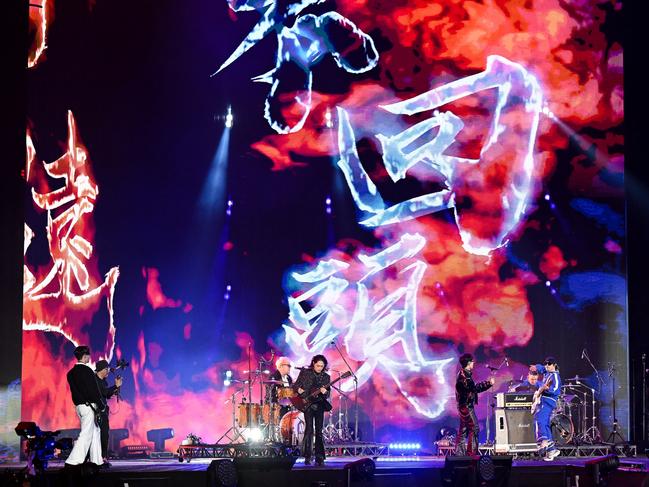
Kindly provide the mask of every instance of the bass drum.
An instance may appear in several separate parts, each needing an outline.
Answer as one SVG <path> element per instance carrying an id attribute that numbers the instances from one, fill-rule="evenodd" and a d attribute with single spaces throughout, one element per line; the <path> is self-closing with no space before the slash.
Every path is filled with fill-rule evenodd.
<path id="1" fill-rule="evenodd" d="M 574 435 L 574 427 L 572 421 L 568 415 L 560 413 L 562 414 L 557 414 L 552 417 L 550 426 L 551 426 L 552 435 L 556 445 L 560 446 L 564 446 L 572 442 Z"/>
<path id="2" fill-rule="evenodd" d="M 280 421 L 280 432 L 283 443 L 292 446 L 297 446 L 301 445 L 303 440 L 305 427 L 304 414 L 299 411 L 290 411 L 283 416 Z"/>

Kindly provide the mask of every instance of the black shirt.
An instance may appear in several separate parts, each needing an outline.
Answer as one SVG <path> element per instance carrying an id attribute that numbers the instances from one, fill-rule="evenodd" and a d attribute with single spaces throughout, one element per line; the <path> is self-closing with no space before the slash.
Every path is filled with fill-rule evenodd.
<path id="1" fill-rule="evenodd" d="M 73 404 L 78 405 L 89 403 L 94 403 L 100 405 L 104 404 L 104 400 L 101 396 L 100 390 L 94 373 L 90 367 L 82 363 L 77 363 L 67 374 L 67 380 L 69 384 L 72 396 Z"/>
<path id="2" fill-rule="evenodd" d="M 319 388 L 330 384 L 331 380 L 329 374 L 323 371 L 319 375 L 311 368 L 307 368 L 301 370 L 293 386 L 294 390 L 297 391 L 299 387 L 305 391 L 302 395 L 303 397 Z M 322 402 L 330 395 L 330 391 L 328 388 L 326 394 L 319 393 L 314 399 L 314 402 Z"/>
<path id="3" fill-rule="evenodd" d="M 96 376 L 97 383 L 99 387 L 102 397 L 106 399 L 106 400 L 112 397 L 118 390 L 118 386 L 114 385 L 109 387 L 106 378 L 102 379 Z"/>
<path id="4" fill-rule="evenodd" d="M 478 403 L 477 394 L 490 388 L 493 385 L 488 381 L 484 381 L 476 384 L 473 379 L 471 371 L 461 369 L 458 373 L 456 383 L 456 399 L 458 407 L 466 406 L 469 407 L 473 407 L 474 403 Z"/>

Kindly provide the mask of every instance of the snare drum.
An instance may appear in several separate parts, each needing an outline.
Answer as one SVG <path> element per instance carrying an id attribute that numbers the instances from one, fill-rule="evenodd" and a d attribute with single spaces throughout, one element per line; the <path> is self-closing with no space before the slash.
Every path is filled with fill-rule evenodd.
<path id="1" fill-rule="evenodd" d="M 277 399 L 279 404 L 283 406 L 291 406 L 291 398 L 296 396 L 295 392 L 292 387 L 282 387 L 277 389 Z"/>
<path id="2" fill-rule="evenodd" d="M 280 421 L 280 412 L 281 408 L 280 405 L 275 403 L 276 404 L 264 404 L 262 410 L 262 416 L 264 424 L 273 424 L 278 425 Z"/>
<path id="3" fill-rule="evenodd" d="M 238 424 L 240 428 L 246 428 L 251 427 L 258 426 L 261 418 L 261 405 L 256 403 L 240 403 L 238 406 Z"/>
<path id="4" fill-rule="evenodd" d="M 304 414 L 299 411 L 292 411 L 287 413 L 281 418 L 280 425 L 280 430 L 282 441 L 286 444 L 293 446 L 300 446 L 303 440 L 305 427 Z"/>

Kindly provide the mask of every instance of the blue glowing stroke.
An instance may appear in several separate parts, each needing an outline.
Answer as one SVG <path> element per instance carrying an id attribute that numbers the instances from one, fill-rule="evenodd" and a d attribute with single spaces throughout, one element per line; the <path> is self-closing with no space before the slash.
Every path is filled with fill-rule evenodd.
<path id="1" fill-rule="evenodd" d="M 385 203 L 362 166 L 356 148 L 355 136 L 347 112 L 341 107 L 337 108 L 339 121 L 338 138 L 340 158 L 338 165 L 343 172 L 355 202 L 360 210 L 374 214 L 362 220 L 363 225 L 373 227 L 401 222 L 453 207 L 465 251 L 480 255 L 486 255 L 506 243 L 506 238 L 521 220 L 531 193 L 534 164 L 534 147 L 543 100 L 539 82 L 524 67 L 505 58 L 493 55 L 488 57 L 485 71 L 446 84 L 410 99 L 380 107 L 393 114 L 408 115 L 434 110 L 433 116 L 393 136 L 377 134 L 382 150 L 385 167 L 393 182 L 403 178 L 409 169 L 419 162 L 427 165 L 444 177 L 447 189 L 413 198 L 386 208 Z M 508 216 L 494 239 L 481 240 L 462 227 L 455 204 L 453 180 L 457 165 L 471 165 L 480 170 L 480 163 L 505 137 L 518 137 L 525 141 L 521 153 L 513 156 L 520 159 L 521 172 L 511 182 L 503 195 L 503 207 Z M 438 112 L 437 107 L 490 88 L 497 88 L 497 101 L 486 141 L 477 160 L 449 156 L 443 153 L 452 143 L 463 126 L 462 121 L 450 111 Z M 507 114 L 522 104 L 530 121 L 528 129 L 520 130 Z M 434 127 L 440 128 L 432 140 L 407 153 L 404 149 Z"/>
<path id="2" fill-rule="evenodd" d="M 318 16 L 310 14 L 301 15 L 302 11 L 309 6 L 321 3 L 325 0 L 303 0 L 286 4 L 280 10 L 276 1 L 238 2 L 229 7 L 236 11 L 247 10 L 258 10 L 263 16 L 252 30 L 214 74 L 219 73 L 266 36 L 273 30 L 277 36 L 278 44 L 275 67 L 270 71 L 252 79 L 257 82 L 264 82 L 270 84 L 271 88 L 265 102 L 264 115 L 270 126 L 278 133 L 285 134 L 299 131 L 303 126 L 310 112 L 312 92 L 312 67 L 323 59 L 324 55 L 331 54 L 338 66 L 348 72 L 355 74 L 366 72 L 376 66 L 379 56 L 372 39 L 348 19 L 336 12 L 328 12 Z M 287 103 L 282 95 L 296 93 L 292 99 L 298 110 L 296 120 L 287 120 L 281 110 Z"/>

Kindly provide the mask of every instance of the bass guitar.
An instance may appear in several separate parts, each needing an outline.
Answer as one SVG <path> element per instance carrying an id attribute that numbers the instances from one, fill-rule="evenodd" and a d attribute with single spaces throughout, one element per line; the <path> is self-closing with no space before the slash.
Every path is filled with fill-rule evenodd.
<path id="1" fill-rule="evenodd" d="M 318 387 L 317 387 L 312 390 L 302 397 L 298 396 L 291 397 L 290 400 L 293 406 L 297 409 L 302 412 L 306 411 L 315 401 L 316 397 L 320 392 L 320 387 Z M 337 382 L 341 380 L 345 379 L 351 376 L 351 372 L 347 371 L 338 378 L 322 386 L 321 387 L 327 388 L 333 385 Z"/>

